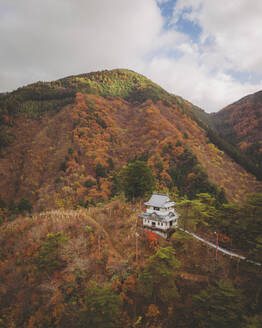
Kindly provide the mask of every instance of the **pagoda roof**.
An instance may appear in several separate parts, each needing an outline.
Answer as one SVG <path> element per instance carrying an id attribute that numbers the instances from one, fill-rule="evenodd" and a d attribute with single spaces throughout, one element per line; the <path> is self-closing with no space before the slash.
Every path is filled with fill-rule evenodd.
<path id="1" fill-rule="evenodd" d="M 147 206 L 150 206 L 162 208 L 168 208 L 174 206 L 175 204 L 174 202 L 170 200 L 169 196 L 167 194 L 153 193 L 153 194 L 149 200 L 150 201 L 143 203 Z"/>

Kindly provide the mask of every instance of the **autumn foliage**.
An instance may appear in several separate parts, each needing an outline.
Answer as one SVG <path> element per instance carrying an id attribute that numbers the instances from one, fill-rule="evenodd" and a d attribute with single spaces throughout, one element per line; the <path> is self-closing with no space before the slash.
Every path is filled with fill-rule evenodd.
<path id="1" fill-rule="evenodd" d="M 127 70 L 113 70 L 73 76 L 48 83 L 39 82 L 0 96 L 0 327 L 58 328 L 111 327 L 144 328 L 203 327 L 252 327 L 261 323 L 261 270 L 249 263 L 221 256 L 215 261 L 215 251 L 177 230 L 168 241 L 149 231 L 144 232 L 138 219 L 146 194 L 155 189 L 172 195 L 180 214 L 181 224 L 215 242 L 214 230 L 219 232 L 219 243 L 235 248 L 253 261 L 261 261 L 261 194 L 252 195 L 243 203 L 247 195 L 261 189 L 261 184 L 212 142 L 211 136 L 193 114 L 194 106 L 180 97 L 172 95 L 141 75 Z M 252 133 L 249 127 L 256 128 L 253 113 L 241 122 L 242 116 L 236 112 L 230 119 L 234 124 L 241 148 L 249 151 Z"/>
<path id="2" fill-rule="evenodd" d="M 236 145 L 240 151 L 242 153 L 246 154 L 249 159 L 254 163 L 257 169 L 257 176 L 262 180 L 262 174 L 261 170 L 262 164 L 262 149 L 261 145 L 262 131 L 261 127 L 262 121 L 262 90 L 254 94 L 249 95 L 226 107 L 214 115 L 214 119 L 213 120 L 216 127 L 221 136 L 222 136 L 232 144 Z"/>
<path id="3" fill-rule="evenodd" d="M 186 195 L 190 198 L 194 198 L 198 192 L 210 192 L 218 198 L 223 188 L 229 200 L 242 201 L 247 193 L 258 191 L 261 185 L 215 146 L 208 141 L 205 130 L 192 116 L 193 105 L 179 97 L 170 94 L 143 76 L 127 70 L 113 70 L 80 75 L 46 83 L 41 82 L 24 87 L 0 98 L 1 145 L 0 172 L 2 178 L 0 182 L 0 200 L 5 201 L 5 206 L 1 206 L 1 210 L 15 214 L 48 209 L 70 209 L 80 207 L 88 207 L 107 200 L 123 191 L 120 173 L 123 167 L 132 165 L 136 161 L 142 161 L 152 170 L 156 184 L 155 188 L 159 190 L 176 188 L 181 196 Z M 22 203 L 27 207 L 21 208 Z"/>
<path id="4" fill-rule="evenodd" d="M 153 232 L 149 230 L 148 232 L 147 230 L 147 236 L 149 247 L 153 249 L 157 246 L 158 242 L 158 236 Z"/>

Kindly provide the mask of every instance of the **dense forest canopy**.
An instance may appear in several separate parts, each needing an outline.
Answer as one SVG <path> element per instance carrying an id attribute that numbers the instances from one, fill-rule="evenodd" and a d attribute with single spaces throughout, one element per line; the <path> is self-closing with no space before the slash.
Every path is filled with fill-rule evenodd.
<path id="1" fill-rule="evenodd" d="M 262 186 L 260 180 L 260 167 L 251 160 L 217 130 L 211 117 L 179 96 L 170 94 L 143 76 L 128 70 L 113 70 L 72 76 L 51 82 L 38 82 L 0 96 L 0 277 L 0 327 L 60 328 L 99 327 L 148 327 L 152 328 L 195 327 L 260 327 L 262 322 L 262 275 L 261 271 L 262 231 Z M 138 217 L 143 210 L 143 204 L 154 191 L 166 193 L 175 201 L 179 217 L 179 228 L 166 240 L 149 231 L 143 231 Z M 220 254 L 216 255 L 214 249 L 198 241 L 182 230 L 186 230 L 247 258 L 243 261 Z"/>
<path id="2" fill-rule="evenodd" d="M 0 299 L 0 320 L 2 327 L 16 326 L 21 327 L 83 327 L 95 325 L 99 327 L 231 327 L 260 327 L 262 318 L 262 281 L 261 268 L 249 262 L 232 259 L 219 253 L 217 261 L 214 250 L 181 231 L 177 230 L 168 241 L 151 233 L 143 232 L 137 225 L 137 217 L 141 212 L 140 203 L 131 203 L 118 199 L 101 206 L 86 210 L 42 212 L 31 217 L 22 217 L 6 222 L 0 226 L 1 240 L 0 272 L 2 281 Z M 214 230 L 219 233 L 219 245 L 236 251 L 249 259 L 262 262 L 261 251 L 261 210 L 262 194 L 257 194 L 249 197 L 244 205 L 238 206 L 232 204 L 216 205 L 216 199 L 208 194 L 199 194 L 195 200 L 177 199 L 176 207 L 181 215 L 179 225 L 215 243 Z M 135 255 L 136 244 L 135 235 L 138 230 L 138 264 Z"/>

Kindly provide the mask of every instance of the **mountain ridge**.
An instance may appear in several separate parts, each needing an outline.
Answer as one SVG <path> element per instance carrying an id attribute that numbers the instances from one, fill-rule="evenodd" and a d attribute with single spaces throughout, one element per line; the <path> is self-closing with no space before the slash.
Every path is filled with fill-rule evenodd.
<path id="1" fill-rule="evenodd" d="M 180 194 L 192 197 L 197 192 L 209 191 L 217 193 L 214 183 L 225 190 L 229 200 L 242 201 L 247 193 L 258 191 L 261 185 L 256 179 L 228 157 L 226 153 L 211 142 L 205 126 L 194 117 L 194 111 L 197 107 L 178 96 L 172 95 L 145 77 L 129 70 L 113 70 L 77 75 L 50 82 L 38 82 L 17 90 L 0 98 L 0 119 L 2 130 L 0 141 L 2 156 L 0 160 L 1 189 L 8 192 L 2 192 L 1 197 L 6 203 L 26 198 L 35 204 L 36 209 L 67 207 L 108 199 L 115 193 L 111 191 L 117 188 L 116 183 L 117 175 L 122 166 L 135 158 L 142 158 L 150 165 L 157 180 L 157 188 L 177 188 Z M 97 167 L 104 167 L 104 173 L 97 175 Z"/>
<path id="2" fill-rule="evenodd" d="M 258 92 L 248 95 L 229 105 L 213 115 L 213 123 L 218 133 L 224 138 L 236 146 L 245 154 L 252 159 L 259 170 L 260 168 L 260 176 L 262 176 L 262 124 L 262 91 L 258 91 Z"/>

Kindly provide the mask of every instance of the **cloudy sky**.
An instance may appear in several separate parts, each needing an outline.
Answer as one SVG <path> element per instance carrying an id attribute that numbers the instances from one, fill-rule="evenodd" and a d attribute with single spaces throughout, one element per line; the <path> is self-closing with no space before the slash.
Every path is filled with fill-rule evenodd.
<path id="1" fill-rule="evenodd" d="M 145 75 L 169 91 L 181 96 L 209 112 L 216 111 L 246 95 L 262 89 L 262 0 L 85 0 L 0 0 L 0 92 L 9 91 L 35 81 L 48 81 L 74 74 L 113 68 L 128 68 Z"/>

